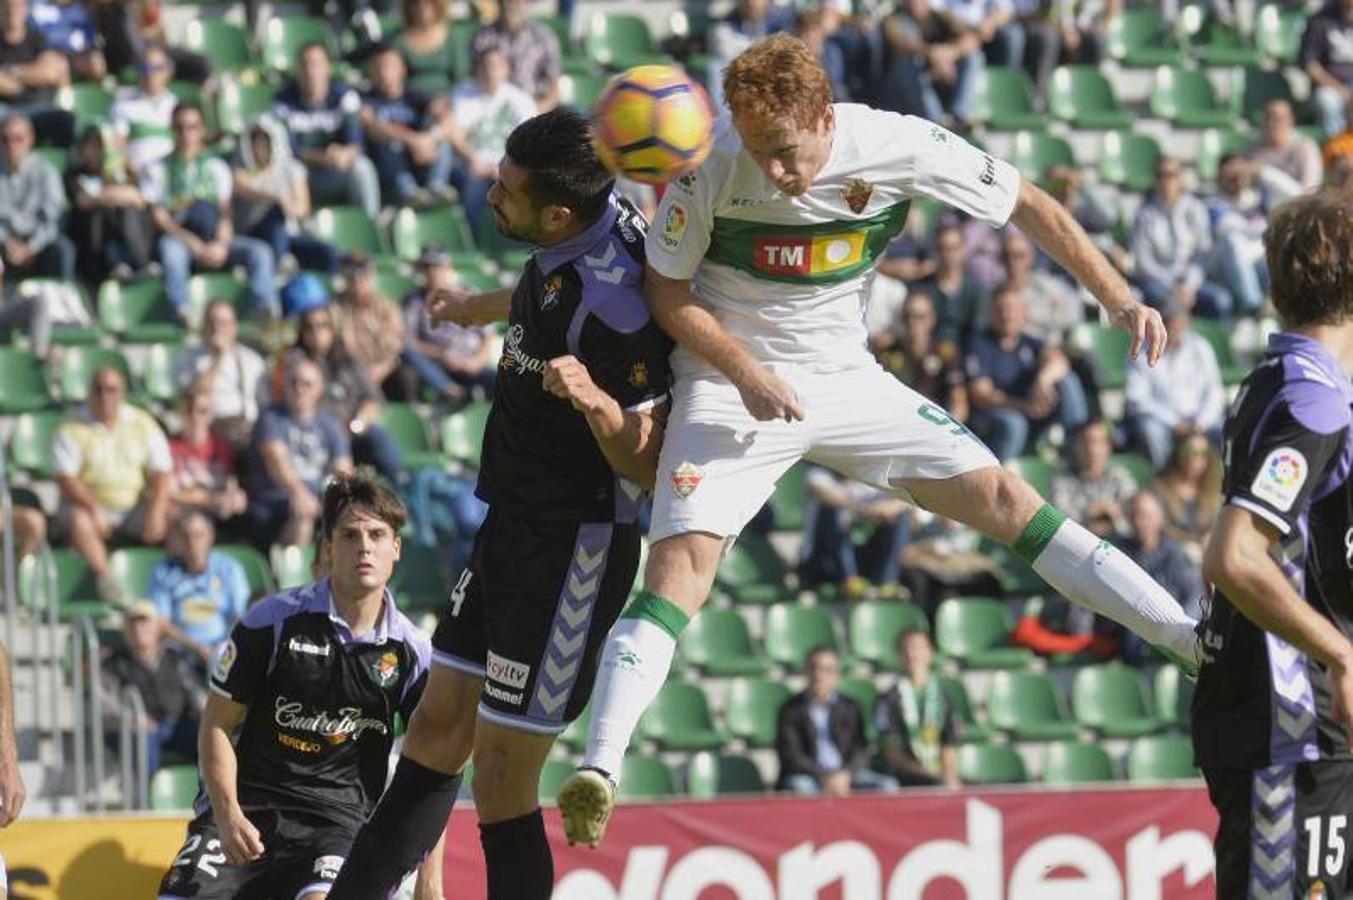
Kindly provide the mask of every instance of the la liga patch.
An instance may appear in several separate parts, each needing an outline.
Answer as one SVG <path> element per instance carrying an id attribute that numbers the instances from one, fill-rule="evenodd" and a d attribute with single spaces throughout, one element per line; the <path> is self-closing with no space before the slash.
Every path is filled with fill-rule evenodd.
<path id="1" fill-rule="evenodd" d="M 1268 503 L 1279 511 L 1286 512 L 1291 509 L 1309 475 L 1309 465 L 1303 454 L 1294 448 L 1280 447 L 1270 452 L 1261 466 L 1251 486 L 1251 492 L 1255 497 Z"/>
<path id="2" fill-rule="evenodd" d="M 217 656 L 213 670 L 213 675 L 216 680 L 222 682 L 226 681 L 237 657 L 237 649 L 233 639 L 227 641 L 222 647 Z"/>

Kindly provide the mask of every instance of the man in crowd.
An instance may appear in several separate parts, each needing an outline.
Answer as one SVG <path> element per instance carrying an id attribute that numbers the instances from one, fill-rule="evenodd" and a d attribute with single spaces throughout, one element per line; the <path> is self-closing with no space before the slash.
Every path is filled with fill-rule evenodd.
<path id="1" fill-rule="evenodd" d="M 405 205 L 416 199 L 424 202 L 438 196 L 444 200 L 452 169 L 452 150 L 447 138 L 450 129 L 449 106 L 445 98 L 434 98 L 406 84 L 407 65 L 394 45 L 381 45 L 372 54 L 369 65 L 372 89 L 365 95 L 361 114 L 371 161 L 380 177 L 382 196 L 386 205 Z"/>
<path id="2" fill-rule="evenodd" d="M 548 111 L 558 103 L 561 54 L 558 38 L 550 28 L 526 17 L 530 4 L 527 0 L 503 0 L 497 20 L 480 28 L 471 40 L 471 54 L 477 61 L 489 49 L 501 49 L 507 63 L 511 82 L 533 98 L 539 112 Z"/>
<path id="3" fill-rule="evenodd" d="M 1275 204 L 1321 186 L 1324 174 L 1320 149 L 1314 141 L 1296 130 L 1296 118 L 1290 101 L 1280 97 L 1274 97 L 1265 102 L 1260 138 L 1247 150 L 1247 157 L 1257 168 L 1257 180 L 1270 194 Z"/>
<path id="4" fill-rule="evenodd" d="M 178 100 L 168 88 L 174 77 L 174 65 L 166 50 L 160 45 L 151 45 L 146 48 L 138 65 L 139 79 L 137 87 L 118 97 L 108 114 L 115 132 L 125 146 L 127 163 L 134 174 L 141 173 L 173 152 L 175 146 L 172 126 L 173 116 Z"/>
<path id="5" fill-rule="evenodd" d="M 69 239 L 61 234 L 61 215 L 64 203 L 64 190 L 60 176 L 48 161 L 33 152 L 35 136 L 32 124 L 25 115 L 13 111 L 0 120 L 0 138 L 3 142 L 0 176 L 0 259 L 4 264 L 6 277 L 14 282 L 31 275 L 73 281 L 75 268 L 75 248 Z"/>
<path id="6" fill-rule="evenodd" d="M 909 292 L 900 310 L 897 323 L 874 350 L 881 364 L 919 394 L 944 407 L 956 421 L 965 422 L 968 418 L 968 398 L 960 351 L 956 341 L 942 338 L 936 333 L 937 319 L 934 303 L 928 293 L 918 287 Z"/>
<path id="7" fill-rule="evenodd" d="M 434 325 L 428 305 L 434 293 L 454 290 L 458 285 L 449 254 L 435 248 L 428 248 L 419 256 L 418 265 L 423 281 L 422 287 L 404 300 L 404 315 L 409 341 L 404 357 L 405 364 L 418 382 L 453 399 L 464 399 L 472 388 L 491 394 L 497 371 L 492 355 L 491 333 L 484 325 L 463 327 L 453 324 Z"/>
<path id="8" fill-rule="evenodd" d="M 961 787 L 956 759 L 960 724 L 939 679 L 933 671 L 934 650 L 928 633 L 922 629 L 908 627 L 899 632 L 896 639 L 896 649 L 901 668 L 895 685 L 877 700 L 875 718 L 881 752 L 887 772 L 902 786 L 944 785 L 953 788 Z"/>
<path id="9" fill-rule="evenodd" d="M 259 412 L 259 399 L 265 380 L 265 362 L 257 351 L 238 340 L 239 325 L 235 308 L 229 301 L 218 299 L 208 303 L 203 313 L 201 341 L 184 348 L 174 362 L 175 380 L 179 387 L 186 390 L 191 384 L 202 381 L 210 391 L 212 419 L 220 423 L 219 428 L 230 433 L 246 433 L 257 419 Z"/>
<path id="10" fill-rule="evenodd" d="M 1312 84 L 1312 98 L 1327 138 L 1342 133 L 1348 123 L 1346 116 L 1347 103 L 1353 96 L 1353 0 L 1337 0 L 1325 6 L 1308 20 L 1301 42 L 1299 60 Z"/>
<path id="11" fill-rule="evenodd" d="M 166 543 L 169 554 L 152 569 L 146 594 L 163 620 L 166 635 L 195 653 L 204 667 L 223 644 L 235 622 L 243 616 L 250 599 L 250 587 L 243 566 L 233 557 L 214 549 L 215 527 L 209 516 L 200 510 L 187 508 L 176 515 Z"/>
<path id="12" fill-rule="evenodd" d="M 6 0 L 0 6 L 0 111 L 23 112 L 31 118 L 38 133 L 45 139 L 62 146 L 68 145 L 74 137 L 74 117 L 67 111 L 55 108 L 53 101 L 57 89 L 70 83 L 70 67 L 66 57 L 50 46 L 39 31 L 32 26 L 28 0 Z"/>
<path id="13" fill-rule="evenodd" d="M 1210 223 L 1205 205 L 1198 197 L 1185 191 L 1183 165 L 1177 160 L 1163 156 L 1156 164 L 1154 189 L 1139 209 L 1133 223 L 1130 245 L 1136 266 L 1134 282 L 1150 305 L 1160 309 L 1170 297 L 1180 301 L 1186 308 L 1214 318 L 1226 318 L 1232 313 L 1233 301 L 1226 288 L 1207 279 L 1207 269 L 1212 252 Z"/>

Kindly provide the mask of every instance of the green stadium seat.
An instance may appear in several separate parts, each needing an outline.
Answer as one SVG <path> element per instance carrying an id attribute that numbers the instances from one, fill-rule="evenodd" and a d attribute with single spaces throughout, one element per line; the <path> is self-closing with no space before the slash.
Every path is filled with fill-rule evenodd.
<path id="1" fill-rule="evenodd" d="M 9 447 L 9 463 L 16 470 L 40 479 L 51 479 L 54 475 L 52 464 L 52 445 L 57 429 L 66 417 L 62 410 L 39 410 L 21 413 L 14 418 Z"/>
<path id="2" fill-rule="evenodd" d="M 450 459 L 478 468 L 485 427 L 491 405 L 487 401 L 469 404 L 443 418 L 441 433 L 441 442 L 443 454 Z"/>
<path id="3" fill-rule="evenodd" d="M 860 677 L 844 677 L 839 680 L 837 687 L 838 693 L 855 701 L 863 714 L 864 729 L 869 740 L 874 743 L 877 734 L 874 711 L 880 692 L 872 679 Z"/>
<path id="4" fill-rule="evenodd" d="M 79 82 L 58 88 L 53 101 L 58 108 L 74 113 L 78 126 L 106 122 L 114 100 L 112 92 L 97 84 Z"/>
<path id="5" fill-rule="evenodd" d="M 417 280 L 409 276 L 394 272 L 376 270 L 373 280 L 376 292 L 397 305 L 402 305 L 404 299 L 419 288 Z"/>
<path id="6" fill-rule="evenodd" d="M 1197 774 L 1191 739 L 1182 735 L 1157 735 L 1137 739 L 1130 746 L 1127 759 L 1127 776 L 1130 781 L 1153 781 L 1196 778 Z"/>
<path id="7" fill-rule="evenodd" d="M 297 56 L 301 47 L 316 42 L 323 44 L 332 56 L 337 52 L 337 42 L 325 19 L 321 17 L 295 15 L 291 16 L 272 16 L 264 25 L 260 46 L 261 61 L 269 70 L 287 75 L 292 74 L 297 63 Z"/>
<path id="8" fill-rule="evenodd" d="M 1195 161 L 1195 168 L 1200 179 L 1210 182 L 1216 179 L 1221 158 L 1229 154 L 1242 152 L 1252 144 L 1254 140 L 1251 136 L 1240 132 L 1220 129 L 1210 129 L 1201 133 L 1199 148 Z"/>
<path id="9" fill-rule="evenodd" d="M 442 455 L 434 449 L 428 434 L 424 417 L 412 404 L 390 403 L 383 406 L 377 423 L 390 434 L 400 451 L 402 468 L 406 471 L 413 471 L 426 466 L 440 467 L 443 461 Z"/>
<path id="10" fill-rule="evenodd" d="M 768 666 L 756 649 L 745 621 L 736 611 L 708 607 L 694 618 L 682 633 L 678 644 L 683 662 L 700 670 L 705 676 L 720 677 L 764 674 Z"/>
<path id="11" fill-rule="evenodd" d="M 331 244 L 344 253 L 361 252 L 373 257 L 385 254 L 384 242 L 375 222 L 360 208 L 348 206 L 333 206 L 318 210 L 315 215 L 313 230 L 314 236 Z"/>
<path id="12" fill-rule="evenodd" d="M 50 342 L 54 346 L 91 345 L 99 343 L 103 333 L 96 322 L 88 326 L 68 324 L 53 324 Z M 63 289 L 75 288 L 86 311 L 92 319 L 93 309 L 90 305 L 88 295 L 83 285 L 64 282 L 57 279 L 37 278 L 25 278 L 17 284 L 18 295 L 25 299 L 40 299 L 42 293 L 52 286 L 59 286 Z M 57 171 L 64 172 L 64 165 Z"/>
<path id="13" fill-rule="evenodd" d="M 958 764 L 960 780 L 969 785 L 988 785 L 1017 784 L 1027 781 L 1027 772 L 1023 761 L 1018 752 L 1009 746 L 992 744 L 966 744 L 958 749 Z"/>
<path id="14" fill-rule="evenodd" d="M 717 749 L 723 745 L 725 739 L 715 726 L 710 704 L 702 688 L 696 684 L 685 682 L 668 682 L 660 690 L 654 701 L 643 714 L 638 727 L 638 734 L 657 743 L 663 750 L 691 751 Z"/>
<path id="15" fill-rule="evenodd" d="M 853 658 L 869 663 L 880 670 L 896 671 L 901 664 L 896 652 L 897 635 L 907 628 L 929 631 L 924 611 L 913 603 L 893 600 L 862 601 L 854 605 L 849 613 L 848 632 Z"/>
<path id="16" fill-rule="evenodd" d="M 1009 733 L 1013 739 L 1044 741 L 1076 738 L 1079 729 L 1067 714 L 1064 701 L 1054 681 L 1046 673 L 1025 671 L 1001 671 L 993 674 L 989 687 L 986 706 L 989 721 L 993 729 Z"/>
<path id="17" fill-rule="evenodd" d="M 1132 68 L 1149 68 L 1161 65 L 1178 65 L 1184 61 L 1184 53 L 1175 40 L 1170 28 L 1155 5 L 1127 7 L 1109 21 L 1107 47 L 1109 56 L 1124 66 Z"/>
<path id="18" fill-rule="evenodd" d="M 774 515 L 774 527 L 777 532 L 802 532 L 805 524 L 806 487 L 805 483 L 808 467 L 807 463 L 799 462 L 792 466 L 779 479 L 768 502 Z"/>
<path id="19" fill-rule="evenodd" d="M 405 611 L 439 611 L 447 600 L 450 590 L 440 554 L 437 550 L 406 540 L 402 545 L 400 558 L 396 565 L 389 587 L 396 596 L 398 606 Z"/>
<path id="20" fill-rule="evenodd" d="M 268 83 L 244 84 L 228 78 L 222 84 L 217 97 L 216 109 L 218 126 L 224 133 L 232 135 L 242 135 L 250 123 L 260 115 L 270 110 L 278 88 Z"/>
<path id="21" fill-rule="evenodd" d="M 1236 25 L 1225 23 L 1212 17 L 1201 6 L 1188 6 L 1181 11 L 1181 24 L 1188 53 L 1203 66 L 1236 66 L 1257 65 L 1263 62 L 1264 54 L 1256 45 L 1251 35 L 1247 34 Z"/>
<path id="22" fill-rule="evenodd" d="M 1218 321 L 1199 318 L 1192 322 L 1193 330 L 1205 339 L 1212 347 L 1221 371 L 1223 383 L 1228 386 L 1239 385 L 1248 374 L 1248 367 L 1238 364 L 1230 340 L 1230 329 Z"/>
<path id="23" fill-rule="evenodd" d="M 671 769 L 660 760 L 649 756 L 629 755 L 623 760 L 620 783 L 617 792 L 617 800 L 638 800 L 670 797 L 678 793 L 677 781 Z"/>
<path id="24" fill-rule="evenodd" d="M 757 534 L 743 534 L 727 552 L 716 574 L 715 583 L 738 604 L 773 604 L 793 599 L 787 584 L 788 567 L 765 536 Z"/>
<path id="25" fill-rule="evenodd" d="M 426 247 L 436 247 L 452 253 L 472 253 L 476 251 L 474 236 L 462 208 L 458 206 L 446 205 L 418 210 L 403 208 L 396 214 L 392 227 L 392 242 L 396 255 L 401 259 L 411 262 L 417 259 Z"/>
<path id="26" fill-rule="evenodd" d="M 1036 96 L 1035 87 L 1025 72 L 1020 68 L 988 66 L 978 84 L 973 115 L 974 120 L 993 130 L 1009 131 L 1026 129 L 1040 132 L 1046 127 L 1047 117 L 1037 110 L 1035 103 Z"/>
<path id="27" fill-rule="evenodd" d="M 41 360 L 34 354 L 26 350 L 12 347 L 0 347 L 0 385 L 4 386 L 0 393 L 0 414 L 10 415 L 41 410 L 52 405 L 52 399 L 48 388 L 47 377 Z"/>
<path id="28" fill-rule="evenodd" d="M 131 387 L 131 368 L 126 358 L 118 351 L 101 347 L 85 346 L 71 346 L 63 351 L 57 368 L 56 383 L 58 398 L 64 403 L 82 403 L 87 399 L 91 380 L 97 370 L 106 366 L 114 366 L 121 371 Z"/>
<path id="29" fill-rule="evenodd" d="M 157 811 L 179 811 L 192 809 L 199 787 L 198 767 L 194 765 L 174 765 L 160 768 L 152 777 L 150 782 L 149 797 L 151 809 Z"/>
<path id="30" fill-rule="evenodd" d="M 1009 646 L 1009 638 L 1013 625 L 1006 603 L 994 599 L 977 597 L 955 597 L 944 601 L 937 610 L 935 627 L 937 648 L 944 655 L 954 658 L 967 668 L 986 669 L 1020 668 L 1031 664 L 1036 656 L 1026 648 Z"/>
<path id="31" fill-rule="evenodd" d="M 153 400 L 166 405 L 174 405 L 182 392 L 175 378 L 175 360 L 184 347 L 182 342 L 154 343 L 146 347 L 142 362 L 141 382 L 146 396 Z"/>
<path id="32" fill-rule="evenodd" d="M 691 759 L 687 771 L 687 791 L 690 797 L 705 799 L 728 795 L 765 793 L 766 788 L 758 768 L 749 758 L 739 755 L 722 754 L 706 751 L 695 754 Z"/>
<path id="33" fill-rule="evenodd" d="M 1080 128 L 1096 130 L 1129 128 L 1133 122 L 1133 115 L 1122 108 L 1107 77 L 1095 66 L 1061 66 L 1054 70 L 1048 86 L 1048 108 L 1052 116 Z"/>
<path id="34" fill-rule="evenodd" d="M 302 585 L 312 580 L 311 573 L 315 551 L 312 545 L 303 546 L 295 545 L 275 545 L 270 552 L 270 563 L 279 589 L 288 589 Z"/>
<path id="35" fill-rule="evenodd" d="M 1154 185 L 1156 164 L 1162 155 L 1162 150 L 1155 139 L 1147 135 L 1116 131 L 1104 132 L 1101 145 L 1100 176 L 1105 183 L 1116 185 L 1135 193 L 1148 192 Z"/>
<path id="36" fill-rule="evenodd" d="M 215 550 L 239 562 L 244 569 L 247 576 L 252 599 L 257 599 L 275 590 L 276 587 L 268 560 L 253 546 L 245 544 L 217 544 Z"/>
<path id="37" fill-rule="evenodd" d="M 953 676 L 934 676 L 938 678 L 953 712 L 960 725 L 959 739 L 961 743 L 980 743 L 990 740 L 991 730 L 977 721 L 969 695 L 963 681 Z"/>
<path id="38" fill-rule="evenodd" d="M 1047 745 L 1044 760 L 1043 783 L 1050 786 L 1067 786 L 1115 780 L 1115 772 L 1113 763 L 1107 752 L 1098 745 L 1075 741 L 1060 741 Z"/>
<path id="39" fill-rule="evenodd" d="M 589 20 L 583 43 L 585 54 L 604 67 L 619 71 L 640 65 L 673 63 L 672 57 L 661 52 L 655 43 L 644 18 L 631 14 L 599 11 L 593 13 Z"/>
<path id="40" fill-rule="evenodd" d="M 1255 21 L 1255 45 L 1264 57 L 1285 66 L 1294 64 L 1297 60 L 1301 39 L 1308 16 L 1304 9 L 1268 4 L 1260 8 Z"/>
<path id="41" fill-rule="evenodd" d="M 69 166 L 70 150 L 65 147 L 58 147 L 46 146 L 44 147 L 34 147 L 33 153 L 46 161 L 59 173 L 64 173 Z"/>
<path id="42" fill-rule="evenodd" d="M 1155 472 L 1149 459 L 1139 454 L 1131 453 L 1114 454 L 1111 458 L 1110 464 L 1124 469 L 1132 478 L 1138 489 L 1148 489 L 1155 478 Z"/>
<path id="43" fill-rule="evenodd" d="M 153 568 L 168 555 L 163 549 L 156 547 L 126 547 L 115 550 L 109 554 L 109 576 L 120 588 L 125 603 L 147 598 L 150 578 Z"/>
<path id="44" fill-rule="evenodd" d="M 1124 332 L 1106 325 L 1084 325 L 1073 329 L 1071 336 L 1074 346 L 1090 354 L 1096 360 L 1101 390 L 1122 390 L 1126 382 L 1127 353 L 1130 343 L 1128 335 Z"/>
<path id="45" fill-rule="evenodd" d="M 549 28 L 554 34 L 559 44 L 562 54 L 568 55 L 572 41 L 569 23 L 565 17 L 554 15 L 532 15 L 532 20 Z"/>
<path id="46" fill-rule="evenodd" d="M 778 711 L 791 696 L 790 688 L 781 681 L 756 678 L 743 678 L 729 681 L 724 701 L 724 720 L 728 734 L 733 738 L 742 739 L 750 748 L 767 748 L 774 745 L 776 734 L 776 724 Z"/>
<path id="47" fill-rule="evenodd" d="M 105 330 L 127 343 L 154 343 L 182 340 L 184 329 L 166 293 L 163 279 L 153 279 L 125 282 L 109 279 L 100 284 L 97 303 L 99 321 Z"/>
<path id="48" fill-rule="evenodd" d="M 203 55 L 209 59 L 214 73 L 237 73 L 253 67 L 255 61 L 247 32 L 240 26 L 220 18 L 195 18 L 187 23 L 184 33 L 183 42 L 184 49 Z"/>
<path id="49" fill-rule="evenodd" d="M 574 107 L 582 111 L 590 110 L 602 93 L 609 79 L 605 75 L 591 74 L 562 74 L 559 82 L 560 102 Z"/>
<path id="50" fill-rule="evenodd" d="M 1187 731 L 1191 718 L 1191 706 L 1196 683 L 1184 676 L 1177 665 L 1167 664 L 1158 668 L 1154 680 L 1154 689 L 1157 715 L 1166 726 Z"/>
<path id="51" fill-rule="evenodd" d="M 107 610 L 106 606 L 99 598 L 96 580 L 86 561 L 74 549 L 63 548 L 51 550 L 56 578 L 56 598 L 59 620 L 69 622 L 81 616 L 101 617 Z M 38 609 L 48 599 L 46 567 L 40 554 L 31 554 L 19 562 L 18 581 L 18 592 L 21 602 L 31 609 Z"/>
<path id="52" fill-rule="evenodd" d="M 802 670 L 808 651 L 823 645 L 832 647 L 841 655 L 842 649 L 832 617 L 824 608 L 816 606 L 804 606 L 791 602 L 772 605 L 766 614 L 764 640 L 767 654 L 771 660 L 797 672 Z"/>
<path id="53" fill-rule="evenodd" d="M 1299 121 L 1303 120 L 1303 106 L 1296 101 L 1292 88 L 1283 71 L 1266 69 L 1255 67 L 1248 67 L 1240 71 L 1239 77 L 1233 79 L 1233 86 L 1237 93 L 1236 101 L 1237 109 L 1255 125 L 1261 124 L 1265 104 L 1272 98 L 1285 99 L 1291 103 Z"/>
<path id="54" fill-rule="evenodd" d="M 1228 127 L 1235 121 L 1235 113 L 1230 104 L 1219 97 L 1207 75 L 1202 71 L 1176 67 L 1162 66 L 1156 70 L 1149 106 L 1152 115 L 1166 120 L 1180 128 L 1205 128 Z"/>
<path id="55" fill-rule="evenodd" d="M 1072 688 L 1072 703 L 1076 719 L 1081 725 L 1109 738 L 1134 738 L 1160 731 L 1162 722 L 1155 714 L 1145 679 L 1139 671 L 1117 663 L 1086 666 L 1075 673 Z"/>
<path id="56" fill-rule="evenodd" d="M 199 326 L 208 303 L 220 300 L 228 301 L 236 313 L 241 333 L 258 330 L 256 323 L 250 319 L 252 300 L 249 294 L 247 282 L 228 272 L 197 273 L 190 277 L 188 284 L 188 319 L 195 327 Z"/>
<path id="57" fill-rule="evenodd" d="M 1039 457 L 1030 455 L 1012 458 L 1006 461 L 1005 467 L 1021 477 L 1027 482 L 1045 498 L 1050 497 L 1052 480 L 1055 474 L 1062 470 L 1062 467 Z"/>
<path id="58" fill-rule="evenodd" d="M 575 765 L 566 759 L 546 759 L 539 776 L 538 795 L 541 804 L 553 804 L 562 785 L 575 771 Z"/>
<path id="59" fill-rule="evenodd" d="M 1057 165 L 1074 167 L 1076 164 L 1070 144 L 1064 138 L 1039 132 L 1021 131 L 1015 135 L 1010 161 L 1024 176 L 1036 182 L 1043 182 L 1050 167 Z"/>

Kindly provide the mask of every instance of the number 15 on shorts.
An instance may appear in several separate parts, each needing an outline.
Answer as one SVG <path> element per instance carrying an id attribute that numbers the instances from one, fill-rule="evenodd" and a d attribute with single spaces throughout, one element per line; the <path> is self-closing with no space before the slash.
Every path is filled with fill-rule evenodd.
<path id="1" fill-rule="evenodd" d="M 1327 816 L 1313 816 L 1303 819 L 1302 826 L 1306 839 L 1306 862 L 1307 874 L 1309 878 L 1335 877 L 1342 874 L 1346 861 L 1346 829 L 1348 817 L 1345 813 Z"/>

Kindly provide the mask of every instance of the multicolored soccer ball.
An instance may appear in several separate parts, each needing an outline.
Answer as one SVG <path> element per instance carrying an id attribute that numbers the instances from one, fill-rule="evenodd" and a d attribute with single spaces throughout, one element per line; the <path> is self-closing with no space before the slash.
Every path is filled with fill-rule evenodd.
<path id="1" fill-rule="evenodd" d="M 646 65 L 632 68 L 611 79 L 593 110 L 594 142 L 599 159 L 612 171 L 636 180 L 653 184 L 666 183 L 698 167 L 707 157 L 711 149 L 714 118 L 712 106 L 705 90 L 678 67 L 669 65 Z"/>

